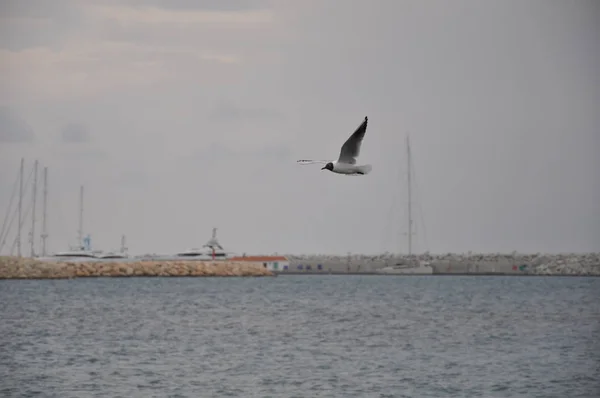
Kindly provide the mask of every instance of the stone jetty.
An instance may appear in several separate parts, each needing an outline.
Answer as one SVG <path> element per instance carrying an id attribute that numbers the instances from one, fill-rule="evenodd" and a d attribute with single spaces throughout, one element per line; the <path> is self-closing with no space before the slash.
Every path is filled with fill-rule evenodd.
<path id="1" fill-rule="evenodd" d="M 146 261 L 124 262 L 58 262 L 40 261 L 32 258 L 18 257 L 6 257 L 0 256 L 0 279 L 66 279 L 84 277 L 114 277 L 159 276 L 163 277 L 172 276 L 210 277 L 241 276 L 276 276 L 271 272 L 258 265 L 240 262 L 214 261 Z"/>
<path id="2" fill-rule="evenodd" d="M 290 269 L 296 271 L 300 264 L 307 273 L 326 272 L 331 271 L 337 273 L 352 272 L 374 272 L 381 268 L 399 263 L 413 263 L 417 258 L 422 262 L 428 263 L 433 269 L 433 274 L 495 274 L 564 275 L 600 276 L 600 252 L 582 253 L 542 254 L 543 253 L 525 254 L 516 252 L 503 254 L 499 253 L 457 253 L 433 254 L 426 252 L 417 256 L 397 255 L 386 253 L 379 255 L 366 255 L 356 254 L 348 256 L 320 255 L 285 255 L 290 261 Z M 311 271 L 306 271 L 309 265 Z"/>

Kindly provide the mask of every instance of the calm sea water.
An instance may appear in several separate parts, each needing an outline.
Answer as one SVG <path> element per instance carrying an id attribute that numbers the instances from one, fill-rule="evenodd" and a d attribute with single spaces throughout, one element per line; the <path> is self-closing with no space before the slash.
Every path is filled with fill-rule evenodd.
<path id="1" fill-rule="evenodd" d="M 600 278 L 514 277 L 283 276 L 276 278 L 145 278 L 85 279 L 54 281 L 0 281 L 0 397 L 450 397 L 599 397 L 600 391 L 600 312 Z"/>

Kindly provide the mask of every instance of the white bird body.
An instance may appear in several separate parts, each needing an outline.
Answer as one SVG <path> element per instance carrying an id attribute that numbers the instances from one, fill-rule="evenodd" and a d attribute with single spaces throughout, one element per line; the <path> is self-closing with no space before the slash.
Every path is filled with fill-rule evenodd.
<path id="1" fill-rule="evenodd" d="M 366 175 L 372 170 L 372 166 L 368 164 L 362 165 L 357 165 L 356 162 L 359 154 L 362 141 L 366 132 L 368 119 L 367 116 L 361 124 L 342 146 L 338 160 L 333 161 L 325 160 L 298 160 L 297 162 L 301 164 L 313 164 L 315 163 L 326 164 L 321 170 L 327 169 L 328 170 L 335 173 L 347 175 Z"/>
<path id="2" fill-rule="evenodd" d="M 358 165 L 342 162 L 337 161 L 321 160 L 299 160 L 298 163 L 303 164 L 313 164 L 318 163 L 327 165 L 322 169 L 327 169 L 335 173 L 347 175 L 363 175 L 367 174 L 372 170 L 372 166 L 368 164 L 364 165 Z M 326 167 L 331 164 L 330 168 Z"/>

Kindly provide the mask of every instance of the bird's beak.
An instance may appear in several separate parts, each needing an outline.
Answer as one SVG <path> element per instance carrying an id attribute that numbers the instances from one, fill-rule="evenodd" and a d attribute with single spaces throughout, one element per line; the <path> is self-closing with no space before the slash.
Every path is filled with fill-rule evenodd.
<path id="1" fill-rule="evenodd" d="M 327 169 L 326 168 L 326 167 L 322 167 L 321 170 Z"/>

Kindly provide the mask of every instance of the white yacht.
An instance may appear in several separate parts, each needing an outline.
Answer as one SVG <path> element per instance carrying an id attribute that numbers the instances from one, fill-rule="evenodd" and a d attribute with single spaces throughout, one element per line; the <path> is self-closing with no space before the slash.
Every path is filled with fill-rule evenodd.
<path id="1" fill-rule="evenodd" d="M 92 258 L 98 258 L 95 252 L 81 248 L 72 248 L 69 250 L 56 252 L 50 257 L 57 258 L 55 257 L 72 258 L 83 258 L 87 259 Z"/>
<path id="2" fill-rule="evenodd" d="M 97 256 L 100 259 L 129 259 L 130 257 L 127 252 L 127 248 L 125 244 L 125 242 L 126 238 L 124 234 L 121 239 L 121 247 L 119 252 L 115 251 L 103 252 L 98 253 Z"/>
<path id="3" fill-rule="evenodd" d="M 96 257 L 100 259 L 126 259 L 130 257 L 126 254 L 121 253 L 113 251 L 109 251 L 111 252 L 102 252 L 97 254 Z"/>
<path id="4" fill-rule="evenodd" d="M 207 243 L 202 246 L 202 249 L 196 248 L 191 248 L 176 254 L 176 257 L 182 259 L 214 260 L 225 260 L 235 255 L 235 253 L 225 251 L 222 245 L 217 241 L 217 228 L 213 228 L 212 237 Z"/>
<path id="5" fill-rule="evenodd" d="M 433 269 L 428 262 L 421 262 L 417 259 L 416 264 L 408 263 L 403 263 L 401 262 L 391 266 L 387 266 L 383 268 L 378 269 L 374 272 L 384 274 L 433 274 Z"/>
<path id="6" fill-rule="evenodd" d="M 49 257 L 40 258 L 40 260 L 50 260 L 55 261 L 59 260 L 68 261 L 87 261 L 96 260 L 98 257 L 99 251 L 93 251 L 91 248 L 91 238 L 89 234 L 84 238 L 83 235 L 83 199 L 84 187 L 80 186 L 79 211 L 79 223 L 78 236 L 77 240 L 78 244 L 74 246 L 71 246 L 69 250 L 56 252 Z"/>
<path id="7" fill-rule="evenodd" d="M 91 247 L 91 239 L 89 235 L 83 239 L 85 245 L 75 246 L 71 246 L 69 250 L 56 252 L 49 257 L 38 258 L 41 260 L 66 261 L 90 261 L 98 259 L 101 252 L 92 250 Z"/>
<path id="8" fill-rule="evenodd" d="M 56 252 L 52 255 L 47 257 L 38 258 L 43 261 L 91 261 L 115 259 L 126 259 L 130 257 L 126 254 L 125 240 L 125 236 L 122 236 L 121 243 L 121 249 L 120 253 L 114 252 L 104 252 L 101 250 L 92 250 L 91 245 L 91 238 L 89 234 L 84 238 L 83 235 L 83 193 L 84 187 L 80 186 L 79 211 L 78 245 L 71 246 L 69 250 Z"/>

